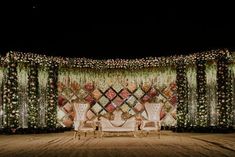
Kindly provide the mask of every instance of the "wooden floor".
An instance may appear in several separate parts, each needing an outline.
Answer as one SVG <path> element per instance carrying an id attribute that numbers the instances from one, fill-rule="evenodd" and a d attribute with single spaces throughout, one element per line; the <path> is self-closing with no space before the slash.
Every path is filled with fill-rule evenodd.
<path id="1" fill-rule="evenodd" d="M 17 157 L 19 156 L 24 157 L 58 157 L 62 156 L 69 157 L 75 156 L 90 157 L 96 157 L 100 156 L 105 157 L 122 157 L 159 156 L 171 156 L 175 157 L 190 156 L 211 156 L 215 157 L 220 156 L 226 156 L 231 157 L 235 156 L 235 133 L 229 134 L 210 134 L 188 133 L 174 133 L 170 131 L 162 131 L 161 139 L 159 140 L 157 135 L 151 134 L 147 137 L 134 137 L 130 134 L 125 134 L 118 136 L 110 134 L 102 138 L 94 138 L 90 133 L 85 139 L 84 134 L 81 139 L 73 139 L 73 132 L 47 134 L 25 135 L 0 135 L 0 157 Z"/>

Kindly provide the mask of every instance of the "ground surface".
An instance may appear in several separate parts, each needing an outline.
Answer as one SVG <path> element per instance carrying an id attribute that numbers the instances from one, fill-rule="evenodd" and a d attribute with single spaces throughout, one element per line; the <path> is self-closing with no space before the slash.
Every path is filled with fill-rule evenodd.
<path id="1" fill-rule="evenodd" d="M 131 157 L 144 156 L 183 156 L 214 156 L 212 157 L 221 156 L 219 157 L 226 156 L 230 157 L 235 156 L 235 133 L 229 134 L 210 134 L 188 133 L 174 133 L 170 131 L 163 131 L 160 139 L 153 133 L 146 137 L 138 137 L 134 138 L 131 134 L 127 134 L 118 136 L 110 134 L 102 138 L 94 138 L 90 133 L 85 139 L 84 134 L 81 139 L 73 139 L 73 132 L 46 134 L 18 135 L 0 135 L 0 157 L 15 157 L 19 156 L 30 157 L 58 157 L 62 156 L 71 157 L 85 156 L 95 157 L 102 156 L 119 157 L 133 156 Z"/>

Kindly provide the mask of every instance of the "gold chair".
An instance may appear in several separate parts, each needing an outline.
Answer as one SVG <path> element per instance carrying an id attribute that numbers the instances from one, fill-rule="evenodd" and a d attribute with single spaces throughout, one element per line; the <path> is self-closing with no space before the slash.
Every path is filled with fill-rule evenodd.
<path id="1" fill-rule="evenodd" d="M 160 119 L 160 112 L 162 107 L 162 103 L 146 103 L 145 105 L 145 109 L 147 113 L 147 120 L 142 120 L 142 123 L 140 127 L 142 134 L 145 132 L 147 132 L 147 136 L 151 130 L 152 131 L 157 132 L 157 133 L 160 139 L 161 124 Z"/>
<path id="2" fill-rule="evenodd" d="M 93 132 L 95 137 L 95 134 L 96 126 L 94 121 L 88 121 L 86 115 L 86 114 L 89 109 L 90 105 L 86 103 L 74 103 L 75 116 L 74 121 L 74 137 L 75 139 L 78 135 L 80 140 L 81 134 L 81 132 L 84 132 L 85 134 L 85 136 L 86 138 L 87 132 Z"/>

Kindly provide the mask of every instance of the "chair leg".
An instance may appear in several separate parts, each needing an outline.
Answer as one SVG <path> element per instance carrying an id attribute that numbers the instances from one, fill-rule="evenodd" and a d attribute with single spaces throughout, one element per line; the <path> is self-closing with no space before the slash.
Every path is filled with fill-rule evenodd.
<path id="1" fill-rule="evenodd" d="M 149 131 L 147 131 L 146 136 L 146 138 L 149 134 Z"/>
<path id="2" fill-rule="evenodd" d="M 143 135 L 143 130 L 140 130 L 140 137 L 143 137 L 144 133 Z"/>
<path id="3" fill-rule="evenodd" d="M 101 131 L 101 138 L 103 138 L 104 133 L 105 132 Z"/>
<path id="4" fill-rule="evenodd" d="M 93 134 L 94 132 L 94 138 L 96 138 L 96 131 L 94 130 Z"/>
<path id="5" fill-rule="evenodd" d="M 79 139 L 78 137 L 79 141 L 81 137 L 81 132 L 79 130 L 78 135 Z"/>
<path id="6" fill-rule="evenodd" d="M 74 131 L 74 139 L 76 139 L 77 133 L 77 131 Z"/>
<path id="7" fill-rule="evenodd" d="M 156 131 L 156 132 L 158 136 L 158 139 L 160 139 L 160 134 L 161 134 L 159 130 Z"/>
<path id="8" fill-rule="evenodd" d="M 133 132 L 133 136 L 136 137 L 136 134 L 134 130 Z"/>

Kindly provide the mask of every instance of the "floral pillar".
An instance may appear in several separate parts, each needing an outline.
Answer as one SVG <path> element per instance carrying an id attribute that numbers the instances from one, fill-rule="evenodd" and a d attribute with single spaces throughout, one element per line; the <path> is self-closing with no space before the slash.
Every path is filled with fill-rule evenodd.
<path id="1" fill-rule="evenodd" d="M 229 73 L 228 66 L 228 58 L 224 55 L 220 56 L 217 63 L 217 81 L 218 91 L 217 89 L 218 97 L 218 106 L 217 110 L 218 120 L 218 126 L 221 128 L 228 128 L 232 123 L 232 116 L 231 118 L 232 110 L 232 103 L 231 84 L 231 74 Z"/>
<path id="2" fill-rule="evenodd" d="M 19 126 L 19 118 L 18 99 L 18 94 L 17 90 L 18 86 L 17 75 L 17 62 L 13 55 L 10 52 L 7 57 L 7 64 L 6 81 L 4 87 L 4 96 L 3 103 L 5 116 L 4 119 L 4 127 L 12 130 L 12 132 L 16 132 L 15 131 Z"/>
<path id="3" fill-rule="evenodd" d="M 48 71 L 46 67 L 40 67 L 39 70 L 38 74 L 39 90 L 39 123 L 40 127 L 44 128 L 45 126 L 46 128 L 46 117 L 47 101 L 47 87 L 48 75 Z"/>
<path id="4" fill-rule="evenodd" d="M 58 79 L 58 67 L 55 63 L 51 63 L 51 65 L 49 67 L 49 72 L 47 88 L 47 102 L 48 100 L 47 113 L 46 120 L 47 128 L 52 129 L 56 128 L 57 120 L 57 114 L 58 96 L 58 91 L 57 87 Z"/>
<path id="5" fill-rule="evenodd" d="M 203 58 L 198 58 L 196 65 L 197 67 L 197 96 L 197 126 L 202 127 L 207 127 L 209 122 L 208 119 L 208 110 L 207 106 L 206 89 L 206 75 L 205 70 L 206 66 L 205 65 L 205 60 L 204 62 Z"/>
<path id="6" fill-rule="evenodd" d="M 39 105 L 38 100 L 39 96 L 38 83 L 38 65 L 36 63 L 32 62 L 30 64 L 28 80 L 28 101 L 29 99 L 28 108 L 28 127 L 31 128 L 38 128 L 39 120 Z"/>
<path id="7" fill-rule="evenodd" d="M 182 62 L 178 64 L 177 69 L 177 75 L 176 79 L 177 87 L 177 97 L 178 101 L 177 108 L 177 127 L 180 128 L 185 128 L 187 126 L 188 122 L 187 116 L 188 112 L 188 83 L 186 73 L 186 65 Z"/>

